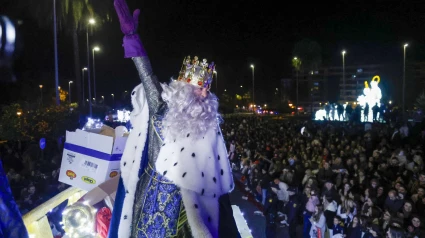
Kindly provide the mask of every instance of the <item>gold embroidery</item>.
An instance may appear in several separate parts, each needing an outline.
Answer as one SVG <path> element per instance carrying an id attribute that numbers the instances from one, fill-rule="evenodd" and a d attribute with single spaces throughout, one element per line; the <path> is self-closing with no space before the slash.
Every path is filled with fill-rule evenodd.
<path id="1" fill-rule="evenodd" d="M 177 229 L 180 218 L 182 215 L 182 207 L 183 205 L 178 187 L 172 184 L 167 184 L 161 181 L 157 177 L 159 174 L 153 171 L 156 175 L 150 176 L 150 183 L 145 192 L 144 197 L 144 203 L 142 207 L 142 211 L 140 215 L 137 219 L 137 229 L 140 235 L 144 235 L 146 238 L 153 237 L 159 232 L 166 237 L 175 237 L 178 233 Z M 144 170 L 149 176 L 149 170 Z M 154 169 L 149 165 L 149 169 Z M 160 218 L 160 221 L 156 220 Z"/>
<path id="2" fill-rule="evenodd" d="M 163 143 L 163 140 L 161 136 L 162 132 L 162 122 L 158 120 L 157 120 L 156 116 L 152 116 L 152 118 L 151 123 L 154 128 L 155 133 L 158 137 L 161 143 Z M 157 131 L 160 130 L 159 132 Z"/>
<path id="3" fill-rule="evenodd" d="M 154 175 L 152 177 L 151 175 L 147 167 L 146 169 L 145 167 L 145 172 L 147 175 L 148 176 L 152 179 L 153 179 L 158 182 L 160 183 L 169 184 L 173 184 L 173 182 L 169 182 L 160 180 L 157 179 L 158 174 L 159 175 L 153 167 L 148 163 L 148 165 L 151 170 L 154 171 Z"/>
<path id="4" fill-rule="evenodd" d="M 180 229 L 182 229 L 187 222 L 188 222 L 187 217 L 186 211 L 184 207 L 183 201 L 181 201 L 180 210 L 179 216 L 177 224 L 176 234 L 173 236 L 171 237 L 177 237 L 178 233 L 179 233 Z"/>

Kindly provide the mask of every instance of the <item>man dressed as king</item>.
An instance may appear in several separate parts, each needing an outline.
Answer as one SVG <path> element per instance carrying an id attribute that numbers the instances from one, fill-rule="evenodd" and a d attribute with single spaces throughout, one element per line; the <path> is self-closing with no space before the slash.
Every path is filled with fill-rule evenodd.
<path id="1" fill-rule="evenodd" d="M 136 10 L 131 14 L 125 0 L 115 0 L 114 4 L 124 36 L 123 43 L 125 58 L 132 58 L 142 82 L 132 91 L 133 110 L 130 117 L 132 127 L 121 162 L 121 174 L 108 237 L 135 238 L 192 237 L 196 238 L 239 237 L 228 194 L 235 187 L 225 145 L 219 126 L 218 101 L 217 97 L 209 91 L 213 79 L 214 63 L 207 64 L 207 60 L 197 61 L 185 58 L 178 79 L 166 84 L 159 83 L 152 70 L 147 54 L 137 33 L 138 19 L 140 11 Z"/>

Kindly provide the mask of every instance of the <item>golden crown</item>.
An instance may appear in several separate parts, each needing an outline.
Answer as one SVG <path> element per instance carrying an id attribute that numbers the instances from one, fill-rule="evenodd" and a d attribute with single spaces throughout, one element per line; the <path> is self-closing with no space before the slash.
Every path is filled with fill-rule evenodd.
<path id="1" fill-rule="evenodd" d="M 182 67 L 179 74 L 178 81 L 182 81 L 199 87 L 210 89 L 213 78 L 213 75 L 215 71 L 215 65 L 213 61 L 211 64 L 207 64 L 207 59 L 203 59 L 200 63 L 197 56 L 195 56 L 192 61 L 190 55 L 183 60 Z"/>

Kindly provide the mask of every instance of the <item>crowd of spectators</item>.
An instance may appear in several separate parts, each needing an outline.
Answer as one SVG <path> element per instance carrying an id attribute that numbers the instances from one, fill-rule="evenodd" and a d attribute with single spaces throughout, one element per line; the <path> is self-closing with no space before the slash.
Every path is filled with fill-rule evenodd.
<path id="1" fill-rule="evenodd" d="M 318 122 L 295 119 L 279 119 L 271 117 L 230 115 L 225 117 L 225 122 L 221 125 L 224 137 L 228 144 L 229 157 L 237 179 L 245 191 L 262 205 L 262 212 L 267 222 L 266 236 L 272 238 L 277 227 L 284 226 L 289 230 L 288 237 L 301 237 L 362 238 L 375 237 L 420 238 L 425 237 L 424 223 L 425 213 L 425 176 L 423 159 L 425 138 L 425 127 L 423 123 L 376 123 L 369 125 L 350 122 Z M 26 213 L 68 187 L 58 181 L 62 147 L 59 142 L 53 142 L 43 151 L 35 144 L 29 144 L 5 142 L 0 145 L 0 158 L 6 172 L 13 194 L 22 214 Z"/>
<path id="2" fill-rule="evenodd" d="M 378 237 L 417 238 L 425 237 L 424 225 L 425 203 L 425 177 L 423 157 L 425 128 L 423 123 L 402 123 L 390 122 L 385 124 L 377 123 L 371 125 L 349 122 L 319 122 L 299 120 L 282 120 L 266 117 L 252 117 L 228 116 L 222 126 L 222 130 L 229 147 L 229 158 L 240 183 L 244 184 L 246 192 L 262 204 L 262 212 L 267 222 L 266 237 L 275 237 L 275 228 L 281 226 L 286 226 L 289 231 L 289 237 L 335 237 L 359 238 Z"/>
<path id="3" fill-rule="evenodd" d="M 0 145 L 0 157 L 4 167 L 14 197 L 19 207 L 22 214 L 26 213 L 60 192 L 66 188 L 66 185 L 58 181 L 59 170 L 61 161 L 61 154 L 58 148 L 47 147 L 44 152 L 39 148 L 37 144 L 32 144 L 24 145 L 20 142 L 10 143 L 11 142 Z"/>
<path id="4" fill-rule="evenodd" d="M 38 144 L 32 143 L 23 143 L 18 141 L 16 142 L 5 142 L 0 145 L 0 159 L 3 166 L 12 191 L 13 196 L 17 204 L 22 215 L 24 215 L 47 200 L 58 194 L 69 186 L 58 181 L 59 172 L 62 154 L 61 153 L 62 149 L 60 144 L 56 142 L 49 142 L 43 152 L 40 148 Z M 60 215 L 66 203 L 63 203 L 47 214 L 50 221 L 53 232 L 58 233 L 63 232 L 58 220 L 54 218 Z"/>

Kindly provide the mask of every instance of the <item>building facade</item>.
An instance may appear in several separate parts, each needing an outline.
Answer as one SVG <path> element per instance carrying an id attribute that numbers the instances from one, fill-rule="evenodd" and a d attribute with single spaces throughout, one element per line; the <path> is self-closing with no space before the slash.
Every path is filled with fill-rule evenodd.
<path id="1" fill-rule="evenodd" d="M 299 88 L 299 106 L 305 111 L 309 112 L 318 110 L 329 101 L 341 103 L 352 102 L 350 103 L 356 102 L 358 96 L 362 93 L 365 86 L 365 81 L 370 82 L 373 76 L 382 74 L 383 65 L 351 65 L 345 67 L 345 78 L 343 75 L 343 67 L 330 66 L 328 67 L 322 67 L 317 70 L 308 72 L 304 71 L 298 72 Z M 294 83 L 296 86 L 296 72 L 294 72 Z M 294 103 L 296 99 L 296 95 L 292 94 Z"/>
<path id="2" fill-rule="evenodd" d="M 329 67 L 329 77 L 335 77 L 339 79 L 339 103 L 352 102 L 356 102 L 358 96 L 362 94 L 363 90 L 365 87 L 365 81 L 369 83 L 374 76 L 382 74 L 383 65 L 357 65 L 353 66 L 345 66 L 345 79 L 344 76 L 342 67 Z"/>
<path id="3" fill-rule="evenodd" d="M 358 96 L 362 94 L 365 87 L 365 81 L 369 83 L 375 75 L 379 75 L 381 79 L 379 86 L 382 91 L 382 102 L 387 103 L 391 102 L 401 106 L 402 101 L 403 83 L 403 65 L 397 64 L 361 64 L 357 65 L 345 65 L 345 77 L 343 77 L 343 66 L 330 66 L 322 67 L 315 71 L 302 71 L 298 72 L 299 88 L 299 107 L 308 112 L 317 110 L 323 106 L 328 102 L 333 102 L 344 103 L 348 102 L 352 103 L 357 101 Z M 425 62 L 407 62 L 406 67 L 406 83 L 405 95 L 406 107 L 412 107 L 420 93 L 425 91 Z M 293 71 L 291 90 L 288 94 L 291 102 L 296 103 L 296 84 L 297 72 Z"/>

